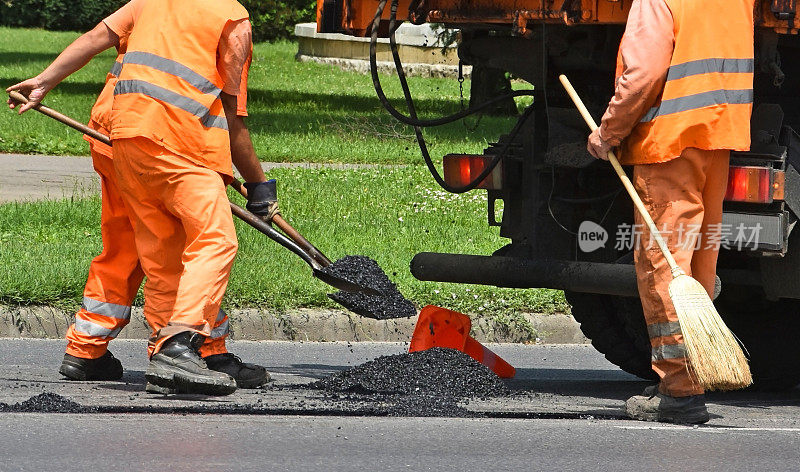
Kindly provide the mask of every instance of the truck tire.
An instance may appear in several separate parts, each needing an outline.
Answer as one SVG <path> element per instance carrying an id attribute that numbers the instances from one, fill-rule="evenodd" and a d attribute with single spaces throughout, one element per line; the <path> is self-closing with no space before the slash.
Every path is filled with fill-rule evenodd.
<path id="1" fill-rule="evenodd" d="M 797 346 L 800 341 L 800 300 L 784 299 L 777 301 L 768 301 L 762 289 L 755 287 L 726 285 L 714 303 L 728 326 L 745 346 L 754 380 L 754 389 L 770 391 L 777 391 L 790 389 L 800 384 L 800 357 Z M 650 367 L 650 346 L 639 299 L 585 293 L 565 292 L 567 300 L 572 306 L 573 317 L 580 323 L 582 332 L 592 341 L 592 345 L 611 362 L 627 372 L 647 380 L 659 380 L 656 374 Z"/>
<path id="2" fill-rule="evenodd" d="M 754 387 L 760 390 L 775 391 L 791 389 L 800 383 L 800 354 L 798 354 L 798 342 L 800 338 L 800 300 L 793 299 L 767 300 L 761 287 L 733 286 L 723 286 L 722 292 L 715 302 L 719 312 L 729 327 L 744 345 L 754 379 Z"/>
<path id="3" fill-rule="evenodd" d="M 631 298 L 566 291 L 565 295 L 572 308 L 572 316 L 580 323 L 580 327 L 585 336 L 591 340 L 593 346 L 611 362 L 627 372 L 647 380 L 658 381 L 658 376 L 652 369 L 650 359 L 651 348 L 640 303 L 637 298 Z"/>

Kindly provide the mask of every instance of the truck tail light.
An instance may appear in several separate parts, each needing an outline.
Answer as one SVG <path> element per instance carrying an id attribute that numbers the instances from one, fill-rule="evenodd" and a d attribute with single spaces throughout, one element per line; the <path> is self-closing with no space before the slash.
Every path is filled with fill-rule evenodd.
<path id="1" fill-rule="evenodd" d="M 472 182 L 493 160 L 493 156 L 481 155 L 455 154 L 447 154 L 443 159 L 444 180 L 448 185 L 455 186 L 464 186 Z M 492 190 L 498 190 L 502 188 L 502 159 L 488 176 L 479 184 L 477 188 Z"/>
<path id="2" fill-rule="evenodd" d="M 770 203 L 776 200 L 784 200 L 784 181 L 785 173 L 768 167 L 744 166 L 731 166 L 729 170 L 729 180 L 725 200 L 729 201 L 755 203 Z"/>

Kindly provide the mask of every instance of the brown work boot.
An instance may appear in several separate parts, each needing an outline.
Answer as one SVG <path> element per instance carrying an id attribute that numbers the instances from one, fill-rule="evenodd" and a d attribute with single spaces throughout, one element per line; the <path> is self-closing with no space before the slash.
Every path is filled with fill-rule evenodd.
<path id="1" fill-rule="evenodd" d="M 633 396 L 626 401 L 626 413 L 629 418 L 644 421 L 653 421 L 683 424 L 699 424 L 706 423 L 710 418 L 706 407 L 704 394 L 682 397 L 672 397 L 658 392 L 657 386 L 650 386 L 645 389 L 645 395 Z"/>
<path id="2" fill-rule="evenodd" d="M 232 393 L 237 389 L 235 380 L 228 374 L 209 369 L 206 363 L 198 354 L 198 349 L 203 342 L 204 337 L 196 333 L 186 331 L 173 336 L 165 341 L 158 353 L 152 356 L 145 376 L 148 382 L 156 386 L 175 390 L 181 393 L 190 393 L 210 395 L 227 395 Z"/>

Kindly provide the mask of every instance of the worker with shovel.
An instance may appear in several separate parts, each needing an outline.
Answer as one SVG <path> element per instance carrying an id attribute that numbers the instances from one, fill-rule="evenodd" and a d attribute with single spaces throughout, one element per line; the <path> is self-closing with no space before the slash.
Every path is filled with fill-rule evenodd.
<path id="1" fill-rule="evenodd" d="M 633 183 L 679 266 L 702 284 L 710 296 L 714 293 L 716 265 L 720 240 L 723 198 L 726 192 L 730 151 L 748 151 L 750 144 L 749 128 L 753 97 L 753 0 L 712 0 L 705 2 L 688 2 L 680 0 L 633 0 L 619 52 L 615 92 L 598 128 L 588 138 L 588 151 L 597 158 L 606 159 L 610 149 L 618 145 L 621 164 L 633 165 Z M 651 235 L 637 212 L 636 225 L 639 236 L 634 255 L 639 291 L 652 348 L 652 366 L 660 378 L 659 385 L 646 388 L 644 394 L 630 398 L 626 403 L 627 416 L 641 420 L 687 423 L 703 423 L 709 420 L 703 389 L 694 376 L 687 357 L 680 325 L 668 292 L 672 276 L 665 257 L 652 242 Z"/>
<path id="2" fill-rule="evenodd" d="M 145 285 L 145 316 L 153 331 L 148 348 L 152 359 L 146 375 L 155 390 L 213 394 L 230 394 L 238 386 L 259 386 L 269 378 L 264 368 L 243 363 L 225 350 L 227 319 L 219 306 L 236 249 L 236 238 L 224 188 L 232 176 L 231 158 L 247 182 L 249 211 L 266 218 L 278 211 L 273 182 L 268 184 L 254 152 L 242 116 L 246 115 L 246 77 L 252 47 L 247 13 L 237 2 L 164 5 L 149 0 L 134 0 L 74 42 L 41 75 L 8 88 L 27 95 L 30 101 L 20 107 L 20 113 L 38 104 L 55 85 L 109 46 L 134 54 L 120 56 L 92 113 L 92 127 L 105 131 L 120 126 L 111 161 L 110 149 L 97 141 L 91 142 L 95 165 L 103 180 L 103 230 L 104 252 L 93 261 L 83 303 L 68 334 L 69 346 L 60 372 L 74 379 L 118 378 L 121 374 L 121 364 L 107 351 L 107 344 L 129 320 L 131 303 L 144 273 L 149 277 Z M 154 33 L 173 30 L 172 36 Z"/>

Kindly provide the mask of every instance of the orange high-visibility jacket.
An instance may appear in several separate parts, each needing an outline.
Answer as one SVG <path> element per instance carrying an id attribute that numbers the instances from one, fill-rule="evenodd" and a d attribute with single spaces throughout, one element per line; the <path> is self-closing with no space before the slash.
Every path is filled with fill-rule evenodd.
<path id="1" fill-rule="evenodd" d="M 219 39 L 227 22 L 248 18 L 247 10 L 234 0 L 150 0 L 144 6 L 131 33 L 122 62 L 122 69 L 114 90 L 111 129 L 113 139 L 144 137 L 202 166 L 232 176 L 228 127 L 220 97 L 223 81 L 218 72 L 216 62 Z"/>
<path id="2" fill-rule="evenodd" d="M 106 81 L 104 87 L 101 91 L 91 111 L 90 116 L 91 121 L 98 125 L 107 131 L 111 129 L 111 118 L 113 98 L 113 91 L 122 67 L 122 62 L 124 54 L 120 53 L 111 68 L 106 77 Z"/>
<path id="3" fill-rule="evenodd" d="M 740 150 L 748 150 L 750 146 L 750 120 L 753 98 L 754 45 L 753 0 L 665 0 L 672 13 L 674 24 L 674 51 L 663 92 L 658 102 L 645 114 L 620 146 L 620 160 L 625 164 L 643 164 L 663 162 L 679 156 L 685 148 Z M 618 63 L 618 74 L 624 66 Z"/>

